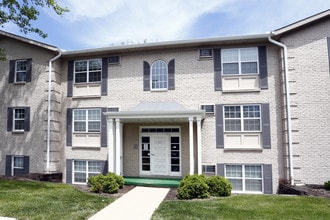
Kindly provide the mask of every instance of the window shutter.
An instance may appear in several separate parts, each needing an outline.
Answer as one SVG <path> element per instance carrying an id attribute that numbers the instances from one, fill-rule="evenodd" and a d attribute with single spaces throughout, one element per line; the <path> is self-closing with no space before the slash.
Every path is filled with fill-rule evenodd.
<path id="1" fill-rule="evenodd" d="M 272 177 L 272 165 L 270 164 L 264 164 L 263 167 L 263 174 L 264 190 L 264 194 L 273 194 L 273 190 Z"/>
<path id="2" fill-rule="evenodd" d="M 11 176 L 11 170 L 12 166 L 11 168 L 12 162 L 12 155 L 6 155 L 6 162 L 5 175 L 7 176 Z"/>
<path id="3" fill-rule="evenodd" d="M 15 73 L 15 62 L 17 61 L 13 60 L 10 60 L 9 63 L 9 83 L 14 83 Z"/>
<path id="4" fill-rule="evenodd" d="M 173 59 L 169 62 L 168 67 L 168 90 L 174 90 L 175 88 L 175 60 Z"/>
<path id="5" fill-rule="evenodd" d="M 267 61 L 267 53 L 266 46 L 259 46 L 258 48 L 259 64 L 259 68 L 260 84 L 260 88 L 263 89 L 268 89 L 268 78 Z"/>
<path id="6" fill-rule="evenodd" d="M 219 104 L 215 106 L 216 108 L 216 148 L 224 148 L 224 136 L 223 119 L 223 105 Z"/>
<path id="7" fill-rule="evenodd" d="M 29 156 L 24 156 L 24 163 L 23 174 L 29 174 Z"/>
<path id="8" fill-rule="evenodd" d="M 220 176 L 225 176 L 225 165 L 223 164 L 217 164 L 217 175 Z"/>
<path id="9" fill-rule="evenodd" d="M 102 173 L 105 175 L 108 173 L 108 161 L 107 160 L 105 161 L 101 161 L 101 169 L 103 167 Z"/>
<path id="10" fill-rule="evenodd" d="M 24 127 L 24 131 L 30 131 L 30 107 L 25 107 L 25 112 Z"/>
<path id="11" fill-rule="evenodd" d="M 330 37 L 328 37 L 327 40 L 328 54 L 329 70 L 330 73 Z"/>
<path id="12" fill-rule="evenodd" d="M 32 59 L 30 58 L 28 59 L 27 60 L 27 67 L 26 78 L 26 82 L 31 82 L 32 68 Z"/>
<path id="13" fill-rule="evenodd" d="M 67 129 L 66 136 L 67 134 L 66 141 L 67 142 L 66 145 L 68 146 L 72 146 L 72 129 L 73 131 L 72 126 L 72 108 L 68 108 L 67 111 L 67 118 L 66 116 L 67 124 Z"/>
<path id="14" fill-rule="evenodd" d="M 270 124 L 270 116 L 269 107 L 269 103 L 265 103 L 261 105 L 262 117 L 262 138 L 263 148 L 266 149 L 271 149 L 271 141 Z"/>
<path id="15" fill-rule="evenodd" d="M 221 50 L 220 48 L 218 49 L 213 49 L 213 53 L 214 59 L 213 57 L 214 67 L 214 87 L 215 91 L 220 91 L 222 90 L 222 86 L 221 69 Z"/>
<path id="16" fill-rule="evenodd" d="M 8 107 L 7 110 L 7 131 L 9 132 L 13 130 L 13 109 L 12 107 Z"/>
<path id="17" fill-rule="evenodd" d="M 67 97 L 72 97 L 73 95 L 73 80 L 74 76 L 73 78 L 74 61 L 73 60 L 69 60 L 71 61 L 68 61 L 68 79 L 67 86 L 68 90 L 67 93 Z"/>
<path id="18" fill-rule="evenodd" d="M 67 159 L 66 162 L 66 183 L 72 183 L 72 161 L 71 159 Z"/>
<path id="19" fill-rule="evenodd" d="M 107 88 L 108 82 L 108 59 L 107 57 L 103 57 L 102 60 L 102 77 L 101 90 L 101 94 L 102 96 L 106 96 L 107 94 L 108 86 Z"/>
<path id="20" fill-rule="evenodd" d="M 107 147 L 107 122 L 106 117 L 103 113 L 107 112 L 107 108 L 102 108 L 101 111 L 102 112 L 101 119 L 101 147 Z"/>
<path id="21" fill-rule="evenodd" d="M 148 62 L 144 61 L 143 64 L 143 81 L 144 81 L 143 83 L 144 91 L 150 91 L 150 64 Z"/>

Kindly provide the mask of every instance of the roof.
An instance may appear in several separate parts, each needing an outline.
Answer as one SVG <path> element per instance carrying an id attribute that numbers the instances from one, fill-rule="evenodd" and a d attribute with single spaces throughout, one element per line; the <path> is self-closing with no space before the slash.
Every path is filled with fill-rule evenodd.
<path id="1" fill-rule="evenodd" d="M 322 20 L 325 20 L 330 18 L 330 9 L 327 10 L 306 18 L 293 23 L 278 29 L 272 31 L 272 34 L 276 36 L 276 35 L 279 36 L 283 34 L 286 34 L 293 31 L 300 29 L 309 25 L 311 25 Z"/>
<path id="2" fill-rule="evenodd" d="M 55 46 L 54 46 L 37 41 L 27 38 L 10 33 L 0 30 L 0 39 L 2 39 L 6 37 L 18 40 L 32 45 L 46 49 L 52 51 L 58 51 L 58 48 Z"/>
<path id="3" fill-rule="evenodd" d="M 184 107 L 176 102 L 142 102 L 129 110 L 125 111 L 115 112 L 109 112 L 103 113 L 109 118 L 119 118 L 125 122 L 138 122 L 141 120 L 144 122 L 148 121 L 149 122 L 165 122 L 163 121 L 169 122 L 188 121 L 189 117 L 199 117 L 203 119 L 205 115 L 205 110 L 191 110 Z"/>
<path id="4" fill-rule="evenodd" d="M 63 51 L 62 57 L 73 57 L 90 55 L 116 53 L 138 51 L 146 51 L 164 49 L 186 48 L 191 47 L 205 47 L 210 46 L 214 47 L 216 45 L 226 45 L 244 43 L 244 44 L 249 43 L 255 43 L 268 42 L 268 38 L 269 34 L 257 34 L 255 35 L 247 35 L 231 36 L 217 37 L 194 39 L 171 41 L 148 43 L 129 45 L 118 46 L 106 47 L 90 49 L 79 50 L 67 51 Z"/>

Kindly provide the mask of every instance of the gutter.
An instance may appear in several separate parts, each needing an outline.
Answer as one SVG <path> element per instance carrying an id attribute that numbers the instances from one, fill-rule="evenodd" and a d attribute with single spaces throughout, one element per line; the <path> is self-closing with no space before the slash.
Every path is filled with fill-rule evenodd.
<path id="1" fill-rule="evenodd" d="M 49 173 L 50 173 L 50 146 L 51 148 L 50 139 L 50 121 L 51 103 L 51 83 L 52 67 L 52 63 L 62 55 L 62 51 L 59 49 L 57 49 L 58 53 L 59 54 L 49 60 L 49 65 L 48 84 L 48 97 L 47 120 L 47 146 L 46 165 L 46 172 Z"/>
<path id="2" fill-rule="evenodd" d="M 282 48 L 283 48 L 284 64 L 285 85 L 286 93 L 286 97 L 285 95 L 286 101 L 286 107 L 287 119 L 288 139 L 289 161 L 289 165 L 290 185 L 294 185 L 293 163 L 293 159 L 292 140 L 292 128 L 291 121 L 290 92 L 289 86 L 288 63 L 288 56 L 287 49 L 286 45 L 275 40 L 270 37 L 274 34 L 273 33 L 272 31 L 271 33 L 268 37 L 269 42 L 270 42 Z"/>

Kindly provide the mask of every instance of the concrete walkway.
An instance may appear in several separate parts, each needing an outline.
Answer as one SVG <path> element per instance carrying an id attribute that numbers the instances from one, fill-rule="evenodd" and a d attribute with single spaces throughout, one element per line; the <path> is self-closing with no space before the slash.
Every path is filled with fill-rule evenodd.
<path id="1" fill-rule="evenodd" d="M 168 188 L 162 188 L 142 187 L 138 186 L 133 189 L 97 213 L 88 220 L 106 220 L 110 219 L 123 220 L 150 220 L 153 213 L 166 196 L 170 189 Z"/>

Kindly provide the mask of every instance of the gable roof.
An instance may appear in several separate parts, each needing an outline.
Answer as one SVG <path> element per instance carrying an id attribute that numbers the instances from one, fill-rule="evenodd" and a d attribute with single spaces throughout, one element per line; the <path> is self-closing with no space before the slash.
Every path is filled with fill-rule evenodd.
<path id="1" fill-rule="evenodd" d="M 4 38 L 10 38 L 23 42 L 39 47 L 52 51 L 58 51 L 58 48 L 54 46 L 37 41 L 27 38 L 10 33 L 0 30 L 0 40 Z"/>
<path id="2" fill-rule="evenodd" d="M 330 18 L 330 9 L 327 10 L 311 16 L 298 21 L 283 27 L 272 31 L 272 34 L 276 36 L 281 36 L 281 35 L 289 33 L 313 24 L 320 21 L 325 20 Z"/>

